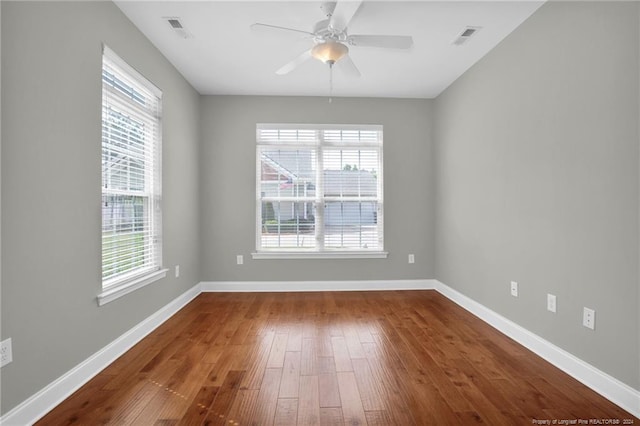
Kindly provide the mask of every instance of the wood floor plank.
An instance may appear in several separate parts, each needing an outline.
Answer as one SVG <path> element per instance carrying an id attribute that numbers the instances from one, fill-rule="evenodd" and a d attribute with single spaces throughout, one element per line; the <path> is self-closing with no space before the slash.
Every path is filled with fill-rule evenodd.
<path id="1" fill-rule="evenodd" d="M 249 334 L 251 327 L 253 323 L 249 320 L 244 319 L 240 320 L 236 329 L 230 340 L 230 344 L 235 345 L 239 345 L 244 343 L 246 339 Z"/>
<path id="2" fill-rule="evenodd" d="M 365 415 L 367 422 L 367 426 L 387 426 L 393 424 L 390 417 L 386 411 L 365 411 Z"/>
<path id="3" fill-rule="evenodd" d="M 331 338 L 331 339 L 334 356 L 335 367 L 337 372 L 354 371 L 351 363 L 351 359 L 346 342 L 344 337 L 340 336 L 335 336 Z"/>
<path id="4" fill-rule="evenodd" d="M 234 362 L 238 356 L 238 346 L 227 345 L 229 346 L 225 346 L 219 359 L 213 366 L 208 378 L 208 385 L 213 386 L 221 386 L 226 378 L 228 373 L 233 367 Z"/>
<path id="5" fill-rule="evenodd" d="M 302 351 L 302 326 L 299 324 L 292 324 L 289 329 L 289 333 L 287 342 L 286 351 L 297 352 Z"/>
<path id="6" fill-rule="evenodd" d="M 156 383 L 147 382 L 139 382 L 139 386 L 133 387 L 129 392 L 123 393 L 119 392 L 119 397 L 105 402 L 104 406 L 96 413 L 92 413 L 90 417 L 98 419 L 98 422 L 104 424 L 133 424 L 143 411 L 151 407 L 158 407 L 158 395 L 161 398 L 166 396 L 166 389 L 162 386 L 156 386 Z M 108 402 L 114 402 L 113 406 Z"/>
<path id="7" fill-rule="evenodd" d="M 265 372 L 258 396 L 254 416 L 252 420 L 255 424 L 262 425 L 270 425 L 274 424 L 274 418 L 276 410 L 280 383 L 282 373 L 282 369 L 267 368 Z"/>
<path id="8" fill-rule="evenodd" d="M 179 420 L 175 419 L 158 419 L 160 420 L 156 420 L 153 424 L 155 426 L 174 426 L 178 424 Z"/>
<path id="9" fill-rule="evenodd" d="M 345 425 L 344 418 L 343 419 L 342 409 L 338 407 L 339 408 L 320 408 L 320 426 L 340 426 Z"/>
<path id="10" fill-rule="evenodd" d="M 357 329 L 351 324 L 343 327 L 345 340 L 350 358 L 352 359 L 365 358 L 364 352 Z"/>
<path id="11" fill-rule="evenodd" d="M 220 388 L 213 386 L 206 386 L 201 388 L 188 409 L 179 422 L 180 425 L 191 426 L 201 425 L 208 413 L 209 409 L 213 402 Z"/>
<path id="12" fill-rule="evenodd" d="M 223 425 L 229 422 L 227 418 L 232 404 L 237 394 L 244 371 L 240 371 L 231 370 L 227 374 L 213 402 L 205 419 L 205 424 L 214 425 Z"/>
<path id="13" fill-rule="evenodd" d="M 320 412 L 319 385 L 318 376 L 302 376 L 300 379 L 298 417 L 297 421 L 299 425 L 316 426 L 320 425 Z"/>
<path id="14" fill-rule="evenodd" d="M 317 374 L 321 374 L 334 373 L 336 372 L 336 366 L 335 362 L 334 357 L 316 357 L 316 368 Z"/>
<path id="15" fill-rule="evenodd" d="M 209 375 L 213 367 L 212 365 L 199 363 L 198 362 L 192 363 L 184 360 L 179 362 L 179 366 L 175 373 L 166 384 L 164 394 L 161 398 L 161 408 L 148 414 L 144 413 L 140 415 L 149 420 L 156 419 L 178 419 L 182 417 L 189 406 L 189 402 L 193 399 L 198 391 L 201 384 L 201 378 Z"/>
<path id="16" fill-rule="evenodd" d="M 355 426 L 358 425 L 366 425 L 367 423 L 362 403 L 361 396 L 358 389 L 356 380 L 353 372 L 338 372 L 337 375 L 338 384 L 340 395 L 342 411 L 345 423 Z"/>
<path id="17" fill-rule="evenodd" d="M 112 393 L 110 398 L 104 401 L 104 403 L 96 407 L 94 411 L 88 417 L 94 419 L 98 423 L 104 423 L 121 424 L 132 423 L 154 398 L 158 394 L 166 391 L 166 385 L 179 367 L 178 363 L 174 361 L 168 360 L 165 364 L 163 368 L 153 373 L 140 373 L 131 377 L 131 380 L 126 382 L 122 387 L 116 390 L 107 390 Z"/>
<path id="18" fill-rule="evenodd" d="M 330 373 L 328 374 L 322 374 L 318 376 L 319 396 L 319 407 L 341 407 L 340 392 L 336 373 Z"/>
<path id="19" fill-rule="evenodd" d="M 316 353 L 318 357 L 333 357 L 332 337 L 327 327 L 322 326 L 318 326 L 317 334 L 315 338 L 316 349 Z M 320 319 L 318 324 L 322 324 L 322 319 Z"/>
<path id="20" fill-rule="evenodd" d="M 298 398 L 299 385 L 300 381 L 300 368 L 301 352 L 286 352 L 284 361 L 284 365 L 280 387 L 279 398 Z"/>
<path id="21" fill-rule="evenodd" d="M 376 344 L 363 344 L 374 380 L 380 385 L 386 409 L 391 420 L 391 424 L 416 424 L 408 403 L 410 399 L 406 394 L 407 390 L 405 386 L 399 382 L 399 377 L 395 374 L 392 366 L 387 364 L 388 360 L 382 356 L 376 348 Z"/>
<path id="22" fill-rule="evenodd" d="M 243 389 L 239 390 L 231 408 L 230 408 L 228 416 L 229 422 L 233 422 L 234 425 L 249 425 L 254 413 L 259 392 L 257 389 Z"/>
<path id="23" fill-rule="evenodd" d="M 278 400 L 276 408 L 274 424 L 280 426 L 293 426 L 297 424 L 298 399 L 293 399 L 282 398 Z"/>
<path id="24" fill-rule="evenodd" d="M 252 349 L 250 354 L 248 354 L 247 359 L 246 373 L 241 384 L 241 388 L 254 389 L 259 389 L 260 383 L 262 382 L 271 349 L 275 335 L 272 331 L 262 335 Z"/>
<path id="25" fill-rule="evenodd" d="M 375 380 L 372 373 L 367 358 L 363 359 L 352 359 L 352 363 L 356 380 L 361 398 L 363 407 L 365 411 L 381 411 L 385 409 L 384 403 L 378 384 Z"/>
<path id="26" fill-rule="evenodd" d="M 191 425 L 266 426 L 274 424 L 323 425 L 365 424 L 374 425 L 458 425 L 477 424 L 504 425 L 531 424 L 533 419 L 612 419 L 640 424 L 637 419 L 434 291 L 376 291 L 368 292 L 252 293 L 202 293 L 35 424 L 40 425 Z"/>
<path id="27" fill-rule="evenodd" d="M 283 367 L 286 350 L 288 335 L 287 333 L 279 333 L 275 335 L 275 336 L 269 357 L 267 363 L 267 368 L 281 368 Z"/>
<path id="28" fill-rule="evenodd" d="M 318 375 L 317 366 L 317 357 L 315 348 L 314 339 L 310 338 L 303 338 L 301 346 L 301 375 Z"/>

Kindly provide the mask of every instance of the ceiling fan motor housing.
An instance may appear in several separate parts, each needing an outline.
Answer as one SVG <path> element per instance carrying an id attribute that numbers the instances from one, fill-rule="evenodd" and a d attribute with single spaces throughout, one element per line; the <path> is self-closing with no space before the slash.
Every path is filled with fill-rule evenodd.
<path id="1" fill-rule="evenodd" d="M 315 24 L 313 30 L 314 36 L 314 40 L 319 43 L 331 40 L 339 42 L 347 42 L 347 35 L 346 30 L 339 32 L 330 27 L 330 19 L 326 19 L 320 21 Z"/>

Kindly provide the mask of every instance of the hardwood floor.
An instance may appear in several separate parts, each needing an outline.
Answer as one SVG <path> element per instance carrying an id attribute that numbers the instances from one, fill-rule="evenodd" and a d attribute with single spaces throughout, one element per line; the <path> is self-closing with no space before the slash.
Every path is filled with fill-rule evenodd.
<path id="1" fill-rule="evenodd" d="M 448 424 L 531 425 L 537 420 L 566 420 L 615 419 L 640 424 L 634 417 L 433 291 L 399 291 L 393 292 L 279 293 L 203 293 L 42 419 L 37 425 L 93 425 L 97 424 L 174 425 L 444 425 Z"/>

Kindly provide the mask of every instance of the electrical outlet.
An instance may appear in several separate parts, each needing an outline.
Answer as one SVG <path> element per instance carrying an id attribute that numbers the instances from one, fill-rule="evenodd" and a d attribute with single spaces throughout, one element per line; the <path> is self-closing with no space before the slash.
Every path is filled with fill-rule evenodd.
<path id="1" fill-rule="evenodd" d="M 592 309 L 585 307 L 584 306 L 583 313 L 583 326 L 590 329 L 594 330 L 595 328 L 595 311 Z"/>
<path id="2" fill-rule="evenodd" d="M 242 265 L 243 263 L 243 255 L 237 255 L 237 263 L 238 265 Z"/>
<path id="3" fill-rule="evenodd" d="M 551 312 L 556 312 L 556 296 L 552 294 L 547 294 L 547 310 Z"/>
<path id="4" fill-rule="evenodd" d="M 177 279 L 180 275 L 180 265 L 176 265 L 175 268 L 175 276 Z"/>
<path id="5" fill-rule="evenodd" d="M 510 291 L 512 296 L 514 297 L 518 297 L 518 283 L 514 281 L 511 281 L 510 286 Z"/>
<path id="6" fill-rule="evenodd" d="M 410 264 L 414 264 L 415 262 L 415 258 L 414 254 L 409 254 L 408 257 L 408 263 Z"/>
<path id="7" fill-rule="evenodd" d="M 10 337 L 0 343 L 0 368 L 12 362 L 12 342 Z"/>

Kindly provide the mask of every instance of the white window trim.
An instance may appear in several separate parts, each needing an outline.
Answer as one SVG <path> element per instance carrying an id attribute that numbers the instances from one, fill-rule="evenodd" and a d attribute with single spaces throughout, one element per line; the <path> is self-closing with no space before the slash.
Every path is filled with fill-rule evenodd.
<path id="1" fill-rule="evenodd" d="M 251 253 L 253 259 L 259 260 L 290 259 L 294 260 L 297 259 L 371 259 L 388 258 L 388 252 L 384 251 L 314 251 L 305 252 L 301 251 L 297 252 L 293 251 L 269 251 L 265 250 L 263 251 L 255 252 Z"/>
<path id="2" fill-rule="evenodd" d="M 290 259 L 377 259 L 388 257 L 388 252 L 384 250 L 384 200 L 383 183 L 379 187 L 379 195 L 377 200 L 382 208 L 382 213 L 378 218 L 382 227 L 381 239 L 383 247 L 378 250 L 345 250 L 325 248 L 318 248 L 310 249 L 302 248 L 295 250 L 289 249 L 285 250 L 266 248 L 261 248 L 261 237 L 260 232 L 262 227 L 261 206 L 262 201 L 259 189 L 261 188 L 261 167 L 260 158 L 256 155 L 256 251 L 251 253 L 252 259 L 259 260 Z M 257 123 L 256 128 L 256 138 L 260 129 L 282 129 L 341 130 L 384 129 L 382 125 L 319 124 L 305 124 Z M 282 144 L 288 148 L 307 148 L 312 145 L 318 147 L 319 162 L 321 162 L 322 146 L 328 147 L 341 146 L 340 144 L 324 141 L 317 144 L 300 143 Z M 383 148 L 383 138 L 380 143 L 367 144 L 366 142 L 358 144 L 357 148 L 376 147 L 380 153 L 379 168 L 384 183 Z M 323 221 L 323 217 L 316 217 L 316 226 L 318 226 L 318 220 Z M 257 147 L 268 145 L 257 143 Z"/>
<path id="3" fill-rule="evenodd" d="M 156 96 L 161 98 L 163 94 L 161 89 L 160 89 L 134 68 L 117 55 L 114 51 L 107 46 L 103 44 L 103 55 L 106 56 L 113 62 L 122 69 L 129 74 L 129 76 L 137 80 L 138 83 L 142 85 L 148 90 L 152 92 Z"/>
<path id="4" fill-rule="evenodd" d="M 100 306 L 115 300 L 138 289 L 148 285 L 165 277 L 169 269 L 161 269 L 150 273 L 146 273 L 133 279 L 108 287 L 108 289 L 104 291 L 97 296 L 98 304 Z"/>
<path id="5" fill-rule="evenodd" d="M 97 295 L 98 306 L 102 306 L 134 291 L 166 277 L 168 269 L 161 266 L 155 266 L 152 270 L 133 271 L 131 276 L 124 276 L 112 282 L 101 280 L 102 292 Z M 162 91 L 145 77 L 121 58 L 112 50 L 107 46 L 103 44 L 103 55 L 119 67 L 138 83 L 162 100 Z M 160 150 L 157 157 L 157 164 L 160 181 L 157 184 L 160 195 L 157 201 L 161 200 L 162 188 L 161 178 L 162 174 L 161 168 L 162 162 L 161 148 L 162 150 L 162 125 L 160 120 L 160 125 L 158 129 L 158 134 L 157 149 Z M 158 264 L 162 266 L 162 242 L 160 241 L 157 251 Z M 159 228 L 162 229 L 161 222 L 162 213 L 160 211 L 155 219 L 159 224 Z"/>

